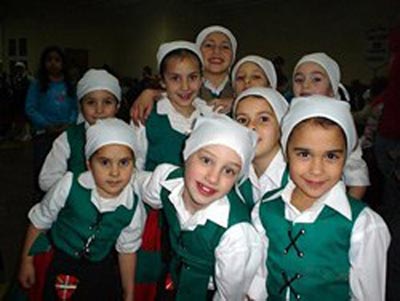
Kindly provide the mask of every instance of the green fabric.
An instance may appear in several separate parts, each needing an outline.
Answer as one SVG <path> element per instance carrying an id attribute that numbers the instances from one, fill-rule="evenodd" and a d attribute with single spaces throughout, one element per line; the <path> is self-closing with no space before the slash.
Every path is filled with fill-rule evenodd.
<path id="1" fill-rule="evenodd" d="M 70 147 L 70 157 L 67 162 L 68 166 L 68 170 L 73 172 L 75 174 L 79 174 L 87 170 L 86 166 L 86 162 L 84 149 L 86 140 L 86 131 L 84 122 L 79 124 L 71 126 L 66 130 L 67 135 L 67 139 Z"/>
<path id="2" fill-rule="evenodd" d="M 233 190 L 229 193 L 228 197 L 230 204 L 230 208 L 228 224 L 227 228 L 222 227 L 208 220 L 205 225 L 199 225 L 192 231 L 182 231 L 180 225 L 174 205 L 170 202 L 168 197 L 170 192 L 163 187 L 161 197 L 164 213 L 169 226 L 169 234 L 173 253 L 171 265 L 171 272 L 177 291 L 176 300 L 207 300 L 207 290 L 210 277 L 214 276 L 215 262 L 215 258 L 214 254 L 222 236 L 230 226 L 243 222 L 250 222 L 250 217 L 247 208 Z M 180 168 L 174 171 L 169 175 L 168 179 L 183 178 L 183 169 Z"/>
<path id="3" fill-rule="evenodd" d="M 245 180 L 245 182 L 240 185 L 239 190 L 243 197 L 246 205 L 250 211 L 252 210 L 255 204 L 254 199 L 253 191 L 253 187 L 251 182 L 249 178 Z M 286 168 L 282 177 L 280 187 L 277 188 L 266 192 L 262 197 L 261 200 L 267 199 L 269 197 L 273 195 L 284 188 L 288 182 L 289 176 L 289 172 L 288 168 Z"/>
<path id="4" fill-rule="evenodd" d="M 314 223 L 293 223 L 285 219 L 285 203 L 279 198 L 262 203 L 259 212 L 261 221 L 269 238 L 268 256 L 266 264 L 268 269 L 267 290 L 269 296 L 268 300 L 279 301 L 285 300 L 286 288 L 283 272 L 288 279 L 299 277 L 291 283 L 291 288 L 290 300 L 297 300 L 296 295 L 300 296 L 301 300 L 315 301 L 320 300 L 329 301 L 350 300 L 349 276 L 350 264 L 348 256 L 351 234 L 354 223 L 360 212 L 364 209 L 365 205 L 359 201 L 349 198 L 352 214 L 352 221 L 326 205 Z M 289 232 L 290 230 L 293 241 L 298 234 L 299 236 L 294 245 L 290 246 L 291 242 Z M 305 232 L 299 235 L 303 231 Z"/>
<path id="5" fill-rule="evenodd" d="M 59 213 L 57 218 L 50 231 L 51 239 L 55 246 L 74 258 L 80 258 L 79 252 L 83 250 L 86 243 L 90 236 L 95 236 L 90 245 L 90 250 L 87 259 L 91 261 L 99 261 L 105 258 L 112 249 L 116 242 L 122 229 L 129 225 L 137 206 L 138 201 L 135 195 L 133 208 L 129 209 L 121 205 L 114 211 L 100 214 L 97 209 L 91 201 L 91 190 L 86 189 L 79 184 L 76 178 L 74 178 L 68 198 L 64 207 Z"/>
<path id="6" fill-rule="evenodd" d="M 183 160 L 182 153 L 187 136 L 174 130 L 171 126 L 167 115 L 157 115 L 157 103 L 146 122 L 146 134 L 148 142 L 148 148 L 146 157 L 145 170 L 150 171 L 154 170 L 156 166 L 162 163 L 168 163 L 179 166 L 183 165 Z"/>

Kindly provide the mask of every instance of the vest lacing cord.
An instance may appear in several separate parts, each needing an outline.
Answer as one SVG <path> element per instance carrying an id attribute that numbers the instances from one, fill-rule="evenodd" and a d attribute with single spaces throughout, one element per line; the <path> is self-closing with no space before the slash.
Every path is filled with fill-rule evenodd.
<path id="1" fill-rule="evenodd" d="M 292 283 L 296 280 L 300 279 L 302 276 L 301 274 L 297 273 L 291 278 L 290 279 L 284 271 L 281 272 L 282 276 L 285 283 L 284 284 L 279 291 L 280 294 L 282 294 L 288 286 L 290 289 L 290 293 L 292 293 L 296 300 L 299 300 L 301 298 L 300 294 L 298 294 L 292 286 Z"/>
<path id="2" fill-rule="evenodd" d="M 293 238 L 291 230 L 288 230 L 288 235 L 290 242 L 290 243 L 284 250 L 284 254 L 287 254 L 292 246 L 296 251 L 298 257 L 303 257 L 304 255 L 304 253 L 297 247 L 296 243 L 298 239 L 299 239 L 301 235 L 304 235 L 305 231 L 304 229 L 301 229 L 294 238 Z"/>
<path id="3" fill-rule="evenodd" d="M 90 247 L 92 243 L 96 237 L 96 233 L 100 226 L 103 216 L 103 214 L 99 214 L 96 219 L 95 223 L 90 226 L 89 228 L 94 231 L 92 235 L 90 235 L 85 244 L 82 250 L 78 252 L 78 256 L 81 258 L 86 259 L 88 259 L 90 254 Z"/>

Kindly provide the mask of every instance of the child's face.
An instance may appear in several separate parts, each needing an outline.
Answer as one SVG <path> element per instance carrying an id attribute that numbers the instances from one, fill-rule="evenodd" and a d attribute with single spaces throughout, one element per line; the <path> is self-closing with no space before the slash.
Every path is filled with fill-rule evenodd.
<path id="1" fill-rule="evenodd" d="M 193 213 L 201 209 L 206 207 L 213 202 L 225 196 L 232 188 L 237 179 L 242 167 L 241 160 L 238 154 L 228 147 L 220 145 L 209 145 L 197 151 L 191 155 L 185 163 L 185 186 L 183 194 L 183 199 L 187 210 Z"/>
<path id="2" fill-rule="evenodd" d="M 182 58 L 178 57 L 172 57 L 168 59 L 163 76 L 163 85 L 165 86 L 168 97 L 174 107 L 180 112 L 184 112 L 193 108 L 192 103 L 197 96 L 202 83 L 200 67 L 196 58 L 191 56 L 186 56 Z"/>
<path id="3" fill-rule="evenodd" d="M 132 150 L 127 146 L 116 144 L 109 144 L 98 149 L 88 162 L 88 169 L 92 172 L 99 195 L 105 198 L 113 198 L 119 195 L 129 182 L 131 179 L 132 174 L 134 170 L 134 159 Z"/>
<path id="4" fill-rule="evenodd" d="M 240 94 L 243 91 L 251 87 L 270 87 L 270 84 L 263 70 L 256 64 L 252 62 L 244 62 L 239 68 L 235 76 L 233 85 L 236 95 Z"/>
<path id="5" fill-rule="evenodd" d="M 238 104 L 235 117 L 236 121 L 250 129 L 252 129 L 256 131 L 258 135 L 258 139 L 256 148 L 256 152 L 254 160 L 259 160 L 264 158 L 270 160 L 276 153 L 279 149 L 280 130 L 279 123 L 271 106 L 266 100 L 258 97 L 250 96 L 241 100 Z"/>
<path id="6" fill-rule="evenodd" d="M 56 76 L 60 75 L 61 72 L 63 67 L 63 62 L 61 57 L 58 52 L 54 51 L 51 52 L 47 54 L 45 61 L 45 67 L 49 74 L 49 75 Z"/>
<path id="7" fill-rule="evenodd" d="M 288 142 L 287 153 L 291 178 L 296 185 L 292 198 L 304 204 L 312 204 L 323 195 L 327 192 L 341 179 L 346 155 L 346 147 L 344 135 L 339 127 L 335 125 L 329 126 L 324 126 L 310 122 L 306 122 L 297 126 L 293 131 Z"/>
<path id="8" fill-rule="evenodd" d="M 229 39 L 225 34 L 218 32 L 213 32 L 206 37 L 201 45 L 200 49 L 203 57 L 204 63 L 204 67 L 205 71 L 214 74 L 223 74 L 229 72 L 229 68 L 232 62 L 233 56 L 233 52 L 231 43 Z"/>
<path id="9" fill-rule="evenodd" d="M 318 95 L 322 95 L 330 97 L 334 97 L 334 95 L 328 75 L 326 72 L 319 64 L 311 62 L 305 62 L 298 67 L 294 75 L 293 80 L 293 92 L 295 97 L 303 96 Z"/>
<path id="10" fill-rule="evenodd" d="M 81 101 L 81 109 L 83 116 L 87 122 L 91 125 L 95 123 L 97 119 L 102 119 L 106 118 L 115 117 L 118 111 L 118 104 L 117 100 L 113 94 L 105 90 L 96 90 L 89 93 L 85 95 Z"/>

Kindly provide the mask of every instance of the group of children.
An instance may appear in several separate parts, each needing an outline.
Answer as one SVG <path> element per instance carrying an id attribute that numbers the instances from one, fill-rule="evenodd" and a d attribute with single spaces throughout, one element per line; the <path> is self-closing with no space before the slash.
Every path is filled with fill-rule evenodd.
<path id="1" fill-rule="evenodd" d="M 178 41 L 162 44 L 157 53 L 157 63 L 164 91 L 149 90 L 142 93 L 133 109 L 133 123 L 129 125 L 115 118 L 121 97 L 121 91 L 117 79 L 105 71 L 91 69 L 78 81 L 77 92 L 83 122 L 69 128 L 57 138 L 41 170 L 39 182 L 47 196 L 29 211 L 30 224 L 23 249 L 19 277 L 21 285 L 30 292 L 30 300 L 319 300 L 385 300 L 386 254 L 391 238 L 384 221 L 360 200 L 368 183 L 368 170 L 357 147 L 358 139 L 348 103 L 337 99 L 340 80 L 339 66 L 327 54 L 317 53 L 303 57 L 296 66 L 293 75 L 293 99 L 290 104 L 276 89 L 277 77 L 272 63 L 263 57 L 252 55 L 244 57 L 234 65 L 237 43 L 232 33 L 222 26 L 210 26 L 200 32 L 195 43 Z"/>

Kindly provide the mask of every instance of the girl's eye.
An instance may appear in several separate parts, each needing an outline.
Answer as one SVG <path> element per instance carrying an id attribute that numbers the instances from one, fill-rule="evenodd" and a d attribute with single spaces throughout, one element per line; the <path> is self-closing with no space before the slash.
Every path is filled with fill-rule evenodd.
<path id="1" fill-rule="evenodd" d="M 93 100 L 89 100 L 85 101 L 85 104 L 89 106 L 93 106 L 95 103 L 95 101 Z"/>
<path id="2" fill-rule="evenodd" d="M 243 75 L 239 75 L 236 77 L 236 81 L 244 81 L 245 77 Z"/>
<path id="3" fill-rule="evenodd" d="M 225 44 L 220 47 L 224 50 L 231 50 L 231 49 L 230 45 Z"/>
<path id="4" fill-rule="evenodd" d="M 106 166 L 109 165 L 109 160 L 107 159 L 100 159 L 100 163 L 102 166 Z"/>
<path id="5" fill-rule="evenodd" d="M 313 78 L 312 76 L 312 81 L 314 82 L 318 82 L 317 83 L 322 81 L 322 78 L 319 76 L 314 76 Z"/>
<path id="6" fill-rule="evenodd" d="M 172 81 L 176 82 L 179 81 L 179 77 L 177 76 L 171 76 L 169 79 Z"/>
<path id="7" fill-rule="evenodd" d="M 192 81 L 196 81 L 199 77 L 199 75 L 198 74 L 197 74 L 190 75 L 190 78 L 188 78 Z"/>
<path id="8" fill-rule="evenodd" d="M 304 159 L 309 157 L 310 153 L 309 155 L 309 152 L 305 151 L 299 151 L 298 153 L 297 151 L 297 156 L 301 158 L 305 158 Z"/>
<path id="9" fill-rule="evenodd" d="M 212 161 L 211 158 L 210 158 L 206 156 L 201 156 L 200 159 L 201 162 L 207 165 L 211 164 Z"/>
<path id="10" fill-rule="evenodd" d="M 114 100 L 110 99 L 107 99 L 103 102 L 107 105 L 111 105 L 114 104 Z"/>
<path id="11" fill-rule="evenodd" d="M 237 122 L 243 125 L 247 125 L 248 121 L 246 118 L 242 117 L 237 117 L 236 120 Z"/>
<path id="12" fill-rule="evenodd" d="M 300 84 L 304 82 L 304 78 L 301 76 L 295 76 L 294 79 L 294 83 Z"/>
<path id="13" fill-rule="evenodd" d="M 254 80 L 260 80 L 262 77 L 259 75 L 253 75 L 252 78 Z"/>
<path id="14" fill-rule="evenodd" d="M 269 121 L 269 117 L 267 116 L 260 116 L 260 121 L 264 123 Z"/>
<path id="15" fill-rule="evenodd" d="M 225 169 L 224 167 L 224 173 L 229 176 L 236 176 L 238 172 L 237 171 L 236 169 L 230 167 L 226 167 Z"/>
<path id="16" fill-rule="evenodd" d="M 327 153 L 326 157 L 327 157 L 328 160 L 335 160 L 339 159 L 339 156 L 335 153 Z"/>
<path id="17" fill-rule="evenodd" d="M 204 42 L 206 43 L 203 43 L 202 47 L 207 48 L 213 48 L 214 46 L 215 45 L 209 42 Z"/>
<path id="18" fill-rule="evenodd" d="M 130 160 L 126 158 L 127 159 L 121 159 L 120 161 L 120 165 L 125 167 L 128 166 L 129 166 L 130 162 Z"/>

